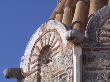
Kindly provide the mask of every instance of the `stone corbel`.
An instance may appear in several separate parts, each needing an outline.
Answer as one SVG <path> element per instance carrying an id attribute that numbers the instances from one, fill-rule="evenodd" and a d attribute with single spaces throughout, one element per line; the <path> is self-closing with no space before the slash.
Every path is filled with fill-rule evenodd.
<path id="1" fill-rule="evenodd" d="M 17 80 L 17 82 L 22 82 L 22 81 L 24 78 L 23 72 L 21 68 L 7 68 L 9 69 L 5 69 L 3 73 L 4 73 L 5 78 L 9 79 L 16 78 Z"/>
<path id="2" fill-rule="evenodd" d="M 82 41 L 83 41 L 84 37 L 84 34 L 79 31 L 75 29 L 73 29 L 68 31 L 67 30 L 66 38 L 68 41 L 72 40 L 73 42 L 78 43 Z"/>
<path id="3" fill-rule="evenodd" d="M 72 28 L 74 29 L 72 29 L 68 31 L 67 30 L 66 38 L 69 42 L 70 41 L 72 40 L 73 41 L 75 45 L 81 42 L 82 40 L 83 42 L 84 36 L 85 27 L 87 20 L 87 14 L 89 7 L 88 5 L 89 1 L 87 1 L 79 0 L 76 5 L 75 11 L 72 23 Z"/>

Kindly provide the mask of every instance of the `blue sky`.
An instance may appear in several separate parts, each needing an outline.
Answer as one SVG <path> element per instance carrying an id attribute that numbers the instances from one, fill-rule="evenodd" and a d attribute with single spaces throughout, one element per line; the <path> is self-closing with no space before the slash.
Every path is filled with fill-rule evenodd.
<path id="1" fill-rule="evenodd" d="M 3 77 L 3 70 L 6 68 L 15 67 L 19 67 L 20 59 L 21 57 L 24 53 L 25 48 L 33 32 L 43 23 L 48 20 L 49 17 L 54 8 L 55 8 L 56 4 L 56 0 L 0 0 L 0 82 L 16 82 L 16 80 L 8 80 Z"/>

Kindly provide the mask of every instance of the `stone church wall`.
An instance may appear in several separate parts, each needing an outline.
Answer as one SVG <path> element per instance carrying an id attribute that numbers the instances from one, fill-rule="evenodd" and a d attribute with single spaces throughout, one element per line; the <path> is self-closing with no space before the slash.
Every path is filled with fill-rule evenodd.
<path id="1" fill-rule="evenodd" d="M 73 55 L 72 50 L 68 50 L 65 54 L 58 54 L 52 57 L 52 61 L 51 62 L 47 64 L 43 64 L 41 67 L 41 71 L 39 79 L 40 78 L 42 79 L 39 81 L 44 82 L 72 82 L 72 76 L 73 78 L 72 74 L 73 72 L 72 67 L 73 63 L 72 65 L 73 61 L 71 60 L 73 60 L 72 53 Z M 36 82 L 37 72 L 35 72 L 30 75 L 25 79 L 25 82 Z"/>
<path id="2" fill-rule="evenodd" d="M 106 50 L 101 50 L 99 51 L 85 51 L 83 54 L 83 82 L 110 82 L 110 51 Z"/>

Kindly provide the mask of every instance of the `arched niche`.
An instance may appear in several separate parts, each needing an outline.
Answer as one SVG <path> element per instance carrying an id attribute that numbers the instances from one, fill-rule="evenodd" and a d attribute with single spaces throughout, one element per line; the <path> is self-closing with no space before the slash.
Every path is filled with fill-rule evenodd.
<path id="1" fill-rule="evenodd" d="M 21 60 L 21 68 L 22 68 L 24 73 L 26 74 L 26 79 L 25 77 L 24 82 L 35 82 L 33 81 L 42 82 L 54 82 L 58 80 L 58 82 L 65 82 L 63 81 L 67 82 L 67 79 L 70 79 L 72 82 L 72 50 L 68 51 L 69 50 L 68 48 L 67 52 L 64 52 L 66 47 L 68 43 L 68 41 L 66 39 L 66 33 L 67 29 L 64 25 L 57 21 L 51 20 L 45 24 L 43 25 L 35 32 L 30 41 L 27 48 L 26 49 L 25 53 Z"/>

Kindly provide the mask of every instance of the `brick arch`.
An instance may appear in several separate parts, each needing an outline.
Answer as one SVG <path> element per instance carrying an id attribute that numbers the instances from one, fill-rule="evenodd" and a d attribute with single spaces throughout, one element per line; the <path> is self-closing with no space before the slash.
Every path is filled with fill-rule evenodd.
<path id="1" fill-rule="evenodd" d="M 29 78 L 32 80 L 31 78 L 40 78 L 40 75 L 39 75 L 41 67 L 41 61 L 44 66 L 44 64 L 46 65 L 51 61 L 51 57 L 53 57 L 55 55 L 59 53 L 62 53 L 63 51 L 63 49 L 62 44 L 63 46 L 65 45 L 66 47 L 67 42 L 65 37 L 66 37 L 64 33 L 66 32 L 66 29 L 64 25 L 57 21 L 51 20 L 49 21 L 45 24 L 43 25 L 35 32 L 30 41 L 27 48 L 26 49 L 25 53 L 21 60 L 22 60 L 21 63 L 21 67 L 23 70 L 23 72 L 27 74 L 26 77 L 27 78 Z M 37 72 L 37 70 L 39 70 L 38 73 Z M 38 79 L 39 81 L 37 82 L 40 82 L 40 80 Z M 33 77 L 30 76 L 32 75 Z M 37 77 L 35 76 L 37 75 Z M 51 53 L 51 56 L 50 55 Z"/>

